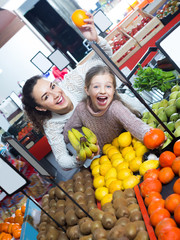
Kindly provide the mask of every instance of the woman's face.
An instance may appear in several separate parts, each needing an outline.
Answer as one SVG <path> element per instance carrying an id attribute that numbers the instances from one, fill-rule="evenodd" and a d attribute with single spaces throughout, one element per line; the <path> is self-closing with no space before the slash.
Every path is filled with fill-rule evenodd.
<path id="1" fill-rule="evenodd" d="M 93 110 L 97 112 L 98 111 L 106 110 L 109 106 L 113 99 L 114 94 L 115 90 L 114 88 L 112 76 L 109 74 L 104 74 L 102 75 L 98 75 L 93 77 L 91 81 L 91 83 L 88 89 L 85 88 L 87 94 L 90 98 L 92 103 Z"/>
<path id="2" fill-rule="evenodd" d="M 48 81 L 44 79 L 40 79 L 36 82 L 38 83 L 34 86 L 32 94 L 36 101 L 41 107 L 38 107 L 37 105 L 36 109 L 40 111 L 44 111 L 48 110 L 52 112 L 54 112 L 58 114 L 65 114 L 69 112 L 73 109 L 73 105 L 71 101 L 68 96 L 66 96 L 63 90 L 55 84 Z"/>

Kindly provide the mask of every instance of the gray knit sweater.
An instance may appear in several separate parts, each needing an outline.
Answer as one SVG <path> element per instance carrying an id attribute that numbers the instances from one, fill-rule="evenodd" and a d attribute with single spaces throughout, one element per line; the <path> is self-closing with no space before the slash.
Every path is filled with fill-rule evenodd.
<path id="1" fill-rule="evenodd" d="M 100 149 L 102 149 L 103 145 L 107 143 L 111 143 L 114 138 L 118 136 L 124 130 L 131 132 L 132 135 L 141 141 L 143 141 L 143 138 L 146 132 L 150 130 L 151 127 L 146 124 L 140 119 L 135 116 L 132 112 L 119 101 L 115 99 L 111 104 L 107 111 L 103 113 L 95 113 L 85 101 L 80 102 L 77 106 L 73 114 L 70 118 L 65 125 L 64 130 L 64 135 L 66 143 L 70 142 L 68 139 L 67 133 L 71 128 L 75 128 L 80 130 L 82 126 L 85 126 L 93 131 L 97 136 Z"/>

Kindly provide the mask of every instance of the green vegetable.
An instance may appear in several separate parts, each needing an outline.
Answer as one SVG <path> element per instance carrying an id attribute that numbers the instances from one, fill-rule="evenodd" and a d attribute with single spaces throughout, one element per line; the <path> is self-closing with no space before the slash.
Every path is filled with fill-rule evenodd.
<path id="1" fill-rule="evenodd" d="M 139 69 L 137 72 L 137 77 L 135 78 L 134 87 L 138 89 L 136 90 L 140 92 L 146 90 L 146 91 L 150 91 L 154 88 L 161 90 L 162 92 L 166 92 L 169 88 L 170 90 L 174 84 L 174 83 L 170 81 L 168 81 L 176 78 L 173 72 L 174 71 L 170 71 L 166 72 L 161 69 L 157 68 L 153 68 L 149 67 L 143 69 L 141 65 L 139 63 Z"/>

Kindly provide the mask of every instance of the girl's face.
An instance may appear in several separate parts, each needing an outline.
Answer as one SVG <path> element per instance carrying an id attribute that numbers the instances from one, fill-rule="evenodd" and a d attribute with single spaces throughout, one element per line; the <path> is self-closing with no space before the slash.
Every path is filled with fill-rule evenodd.
<path id="1" fill-rule="evenodd" d="M 115 90 L 114 88 L 112 76 L 109 74 L 104 74 L 102 75 L 98 75 L 93 77 L 91 81 L 90 85 L 88 89 L 85 86 L 85 90 L 87 94 L 90 98 L 92 103 L 92 107 L 95 112 L 97 112 L 101 110 L 106 110 L 109 106 L 113 99 L 114 94 Z"/>
<path id="2" fill-rule="evenodd" d="M 36 101 L 41 107 L 38 107 L 37 105 L 36 109 L 40 111 L 44 111 L 48 110 L 52 112 L 54 112 L 58 114 L 65 114 L 69 112 L 73 109 L 73 105 L 71 101 L 68 96 L 66 96 L 63 90 L 55 84 L 48 81 L 44 79 L 40 79 L 36 82 L 38 83 L 34 86 L 32 94 Z"/>

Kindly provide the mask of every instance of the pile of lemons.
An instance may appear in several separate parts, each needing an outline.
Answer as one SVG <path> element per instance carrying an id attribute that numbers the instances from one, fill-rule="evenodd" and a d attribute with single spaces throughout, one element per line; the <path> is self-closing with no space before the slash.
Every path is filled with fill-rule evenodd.
<path id="1" fill-rule="evenodd" d="M 106 203 L 111 201 L 113 192 L 117 190 L 123 190 L 128 188 L 132 188 L 140 182 L 141 175 L 134 175 L 134 173 L 138 172 L 143 160 L 143 154 L 149 150 L 142 143 L 132 136 L 130 132 L 122 132 L 118 137 L 113 140 L 111 144 L 105 144 L 102 150 L 104 154 L 100 157 L 93 160 L 90 166 L 92 174 L 94 178 L 93 183 L 95 189 L 95 196 L 98 201 L 100 201 L 102 206 Z"/>

